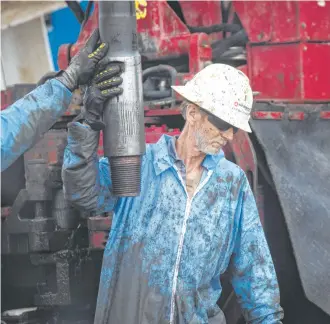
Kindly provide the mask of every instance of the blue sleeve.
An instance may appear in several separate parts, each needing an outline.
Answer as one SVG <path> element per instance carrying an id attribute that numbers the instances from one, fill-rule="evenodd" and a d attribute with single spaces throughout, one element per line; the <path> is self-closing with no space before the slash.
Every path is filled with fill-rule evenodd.
<path id="1" fill-rule="evenodd" d="M 107 158 L 98 159 L 97 151 L 99 140 L 99 132 L 95 132 L 88 126 L 77 122 L 69 123 L 68 132 L 68 144 L 65 150 L 62 172 L 62 176 L 63 180 L 65 197 L 75 207 L 83 211 L 91 212 L 96 215 L 107 212 L 112 211 L 117 200 L 111 193 L 111 180 L 109 163 Z"/>
<path id="2" fill-rule="evenodd" d="M 59 81 L 53 79 L 38 87 L 3 111 L 1 113 L 1 172 L 7 168 L 21 155 L 34 145 L 53 125 L 56 121 L 67 109 L 71 101 L 72 93 Z"/>
<path id="3" fill-rule="evenodd" d="M 244 315 L 246 322 L 253 324 L 280 324 L 283 317 L 283 311 L 280 305 L 280 294 L 276 275 L 272 259 L 262 226 L 260 221 L 256 204 L 253 194 L 247 179 L 244 174 L 243 188 L 240 194 L 240 202 L 237 211 L 239 215 L 239 229 L 237 233 L 234 250 L 230 265 L 231 281 Z"/>

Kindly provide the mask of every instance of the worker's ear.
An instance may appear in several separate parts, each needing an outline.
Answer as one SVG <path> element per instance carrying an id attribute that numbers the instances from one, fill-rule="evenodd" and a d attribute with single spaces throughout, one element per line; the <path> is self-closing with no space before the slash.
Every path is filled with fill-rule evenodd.
<path id="1" fill-rule="evenodd" d="M 195 105 L 191 103 L 187 106 L 186 111 L 186 120 L 189 124 L 194 125 L 196 124 L 196 122 L 200 121 L 201 117 L 201 115 L 198 107 Z"/>

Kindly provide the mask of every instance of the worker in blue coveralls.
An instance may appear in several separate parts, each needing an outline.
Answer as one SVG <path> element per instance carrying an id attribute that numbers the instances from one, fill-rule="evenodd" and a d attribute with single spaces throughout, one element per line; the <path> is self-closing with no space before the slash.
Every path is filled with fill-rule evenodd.
<path id="1" fill-rule="evenodd" d="M 231 276 L 231 281 L 247 323 L 280 324 L 283 316 L 277 279 L 273 263 L 258 214 L 256 203 L 245 173 L 236 165 L 225 158 L 222 147 L 231 140 L 238 129 L 251 132 L 248 122 L 253 102 L 253 95 L 248 78 L 240 71 L 225 64 L 211 64 L 202 70 L 184 86 L 172 86 L 184 99 L 181 108 L 186 122 L 183 131 L 178 138 L 165 135 L 155 144 L 148 145 L 142 163 L 140 197 L 116 198 L 111 193 L 111 180 L 108 158 L 97 158 L 99 134 L 83 120 L 69 125 L 67 146 L 65 150 L 62 174 L 66 198 L 78 208 L 97 214 L 113 211 L 112 227 L 104 253 L 95 318 L 95 324 L 147 324 L 155 323 L 186 324 L 227 323 L 217 303 L 222 291 L 220 277 L 228 269 Z M 87 94 L 88 104 L 85 109 L 102 112 L 101 96 L 96 86 L 92 86 Z M 92 99 L 96 93 L 98 100 Z"/>
<path id="2" fill-rule="evenodd" d="M 5 110 L 1 112 L 1 172 L 8 168 L 13 163 L 25 152 L 30 148 L 49 130 L 56 121 L 67 109 L 70 103 L 73 91 L 79 86 L 88 84 L 93 75 L 101 68 L 107 66 L 107 59 L 100 61 L 105 55 L 108 49 L 108 44 L 104 43 L 98 45 L 99 39 L 99 31 L 96 29 L 84 47 L 72 60 L 68 68 L 64 71 L 57 73 L 54 79 L 48 81 L 31 92 L 13 104 Z M 111 87 L 103 90 L 103 95 L 108 98 L 119 94 L 114 91 L 110 91 Z M 119 71 L 112 70 L 110 73 L 104 73 L 104 77 L 111 80 Z M 120 77 L 115 79 L 112 85 L 117 85 L 121 83 Z"/>

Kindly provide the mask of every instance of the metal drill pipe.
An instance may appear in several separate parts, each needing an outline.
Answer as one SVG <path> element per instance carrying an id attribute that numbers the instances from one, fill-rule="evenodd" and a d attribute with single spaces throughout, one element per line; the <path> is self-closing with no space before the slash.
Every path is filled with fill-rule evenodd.
<path id="1" fill-rule="evenodd" d="M 137 196 L 140 192 L 141 157 L 145 152 L 144 116 L 143 105 L 142 70 L 141 57 L 138 51 L 137 42 L 137 31 L 134 1 L 99 1 L 99 27 L 101 40 L 109 43 L 109 50 L 107 54 L 113 62 L 124 62 L 124 71 L 122 75 L 123 81 L 123 94 L 113 99 L 109 100 L 104 110 L 103 120 L 106 125 L 103 136 L 104 155 L 109 158 L 110 164 L 112 183 L 112 188 L 114 196 Z"/>

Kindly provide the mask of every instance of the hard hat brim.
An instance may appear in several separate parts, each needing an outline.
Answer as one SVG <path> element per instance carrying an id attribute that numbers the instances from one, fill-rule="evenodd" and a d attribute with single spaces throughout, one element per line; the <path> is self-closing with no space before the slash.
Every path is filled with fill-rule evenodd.
<path id="1" fill-rule="evenodd" d="M 248 122 L 247 121 L 245 125 L 242 125 L 242 127 L 238 127 L 238 128 L 243 130 L 244 131 L 249 133 L 253 133 L 252 132 L 251 128 Z"/>
<path id="2" fill-rule="evenodd" d="M 171 86 L 171 88 L 181 96 L 187 100 L 194 103 L 198 105 L 198 102 L 200 102 L 197 97 L 197 94 L 195 97 L 193 94 L 190 90 L 186 89 L 188 88 L 184 86 Z"/>
<path id="3" fill-rule="evenodd" d="M 199 106 L 204 109 L 206 108 L 204 107 L 203 107 L 202 103 L 197 96 L 194 96 L 194 95 L 191 91 L 184 86 L 171 86 L 172 89 L 185 99 Z M 232 125 L 240 129 L 249 133 L 252 133 L 252 131 L 248 122 L 247 120 L 246 122 L 235 125 Z M 225 120 L 225 118 L 222 119 L 227 122 L 229 122 Z"/>

